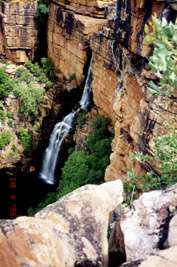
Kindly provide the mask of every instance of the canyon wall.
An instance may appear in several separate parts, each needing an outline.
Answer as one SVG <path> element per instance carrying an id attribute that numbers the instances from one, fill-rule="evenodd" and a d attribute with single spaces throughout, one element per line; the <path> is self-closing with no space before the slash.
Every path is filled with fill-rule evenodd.
<path id="1" fill-rule="evenodd" d="M 176 105 L 174 101 L 164 97 L 155 97 L 150 94 L 147 89 L 147 83 L 154 78 L 147 65 L 149 56 L 153 49 L 144 42 L 144 26 L 151 21 L 153 14 L 174 21 L 176 17 L 176 5 L 167 3 L 164 1 L 133 1 L 127 0 L 119 1 L 66 1 L 58 0 L 51 4 L 49 12 L 48 41 L 49 56 L 53 61 L 58 72 L 70 81 L 70 88 L 82 84 L 87 68 L 89 59 L 92 53 L 93 60 L 92 63 L 92 80 L 93 100 L 100 114 L 102 114 L 110 118 L 115 128 L 115 135 L 112 147 L 112 152 L 110 165 L 107 169 L 105 179 L 109 180 L 121 178 L 127 173 L 127 170 L 133 169 L 139 174 L 143 172 L 145 167 L 149 170 L 158 166 L 142 166 L 130 159 L 130 155 L 135 152 L 140 151 L 147 153 L 153 153 L 154 141 L 159 134 L 163 134 L 169 131 L 169 127 L 163 122 L 165 121 L 174 126 L 176 125 L 175 116 L 177 109 Z"/>
<path id="2" fill-rule="evenodd" d="M 5 56 L 5 57 L 18 63 L 20 62 L 22 63 L 26 62 L 28 58 L 33 58 L 36 45 L 37 33 L 35 19 L 37 8 L 37 0 L 25 0 L 23 1 L 11 0 L 8 1 L 1 1 L 0 6 L 0 56 Z"/>
<path id="3" fill-rule="evenodd" d="M 72 1 L 56 0 L 51 2 L 49 9 L 48 32 L 48 56 L 52 59 L 59 77 L 63 77 L 67 80 L 68 90 L 79 86 L 83 87 L 91 58 L 92 58 L 92 86 L 94 103 L 100 113 L 110 118 L 115 130 L 110 166 L 108 166 L 105 177 L 106 180 L 117 179 L 126 175 L 128 169 L 133 169 L 140 173 L 144 171 L 143 167 L 130 159 L 130 155 L 136 151 L 153 153 L 154 141 L 157 136 L 169 131 L 169 125 L 177 126 L 175 116 L 177 108 L 174 100 L 169 98 L 152 96 L 147 89 L 148 82 L 155 79 L 148 67 L 148 58 L 152 51 L 152 47 L 148 46 L 144 40 L 144 28 L 151 20 L 153 15 L 175 21 L 176 15 L 176 4 L 165 1 L 150 0 L 152 1 L 108 0 L 98 1 L 76 0 Z M 28 58 L 33 58 L 37 39 L 37 32 L 35 24 L 37 5 L 37 0 L 23 1 L 10 0 L 12 1 L 1 1 L 0 8 L 0 55 L 18 62 L 25 62 Z M 147 168 L 156 168 L 148 165 Z"/>

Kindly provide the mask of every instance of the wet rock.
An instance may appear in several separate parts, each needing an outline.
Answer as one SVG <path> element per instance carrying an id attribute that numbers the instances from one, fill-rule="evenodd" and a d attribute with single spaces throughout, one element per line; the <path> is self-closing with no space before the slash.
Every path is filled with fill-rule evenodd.
<path id="1" fill-rule="evenodd" d="M 94 266 L 101 267 L 107 265 L 108 255 L 107 232 L 109 212 L 122 202 L 122 198 L 123 190 L 121 181 L 116 181 L 107 183 L 100 185 L 87 185 L 82 187 L 67 195 L 38 213 L 34 218 L 24 217 L 20 217 L 12 221 L 8 220 L 0 220 L 0 266 L 7 267 L 33 266 L 40 267 L 55 267 Z"/>

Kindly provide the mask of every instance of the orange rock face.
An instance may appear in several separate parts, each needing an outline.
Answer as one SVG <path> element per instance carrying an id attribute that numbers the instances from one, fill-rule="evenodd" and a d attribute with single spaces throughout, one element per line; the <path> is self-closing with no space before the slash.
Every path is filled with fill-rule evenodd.
<path id="1" fill-rule="evenodd" d="M 93 63 L 92 67 L 93 79 L 92 83 L 93 97 L 94 102 L 98 109 L 100 113 L 110 118 L 114 123 L 116 120 L 116 114 L 113 108 L 113 105 L 115 100 L 116 92 L 116 88 L 118 80 L 117 74 L 111 68 L 113 65 L 112 57 L 110 57 L 112 40 L 103 35 L 102 34 L 101 38 L 99 34 L 95 34 L 92 38 L 91 45 L 93 53 Z"/>
<path id="2" fill-rule="evenodd" d="M 28 58 L 33 58 L 36 43 L 37 31 L 35 25 L 35 18 L 37 7 L 37 0 L 24 0 L 22 1 L 12 0 L 10 1 L 1 1 L 0 6 L 0 18 L 1 22 L 0 33 L 0 39 L 1 43 L 0 48 L 0 55 L 4 55 L 8 58 L 17 62 L 22 62 L 20 63 L 26 62 Z"/>
<path id="3" fill-rule="evenodd" d="M 73 11 L 78 14 L 92 16 L 94 17 L 105 18 L 105 7 L 115 2 L 115 0 L 71 0 L 67 1 L 63 0 L 54 0 L 55 3 L 60 5 L 68 9 L 69 10 Z"/>
<path id="4" fill-rule="evenodd" d="M 51 4 L 50 9 L 48 34 L 49 54 L 57 69 L 69 80 L 71 80 L 73 86 L 80 85 L 84 78 L 85 73 L 84 70 L 88 62 L 88 55 L 92 52 L 93 59 L 92 66 L 92 87 L 94 103 L 100 113 L 110 118 L 115 128 L 115 136 L 112 147 L 113 151 L 110 165 L 107 169 L 105 176 L 106 181 L 121 178 L 127 173 L 127 170 L 133 169 L 140 175 L 144 168 L 131 160 L 131 154 L 138 151 L 153 153 L 154 143 L 156 137 L 160 134 L 168 132 L 163 120 L 169 120 L 174 126 L 176 123 L 174 117 L 176 111 L 176 107 L 173 100 L 152 97 L 147 91 L 147 83 L 155 77 L 147 70 L 148 57 L 152 50 L 144 41 L 144 28 L 151 20 L 153 15 L 155 14 L 167 17 L 173 17 L 174 10 L 172 6 L 166 6 L 164 1 L 129 1 L 125 0 L 121 1 L 86 1 L 80 0 L 70 1 L 54 0 L 55 4 Z M 117 9 L 115 9 L 115 2 L 117 2 Z M 166 108 L 162 109 L 165 104 Z"/>
<path id="5" fill-rule="evenodd" d="M 105 19 L 99 19 L 87 16 L 76 14 L 72 12 L 66 8 L 65 9 L 61 6 L 52 3 L 50 6 L 49 15 L 48 38 L 48 48 L 49 46 L 48 54 L 54 63 L 56 69 L 62 73 L 66 79 L 71 81 L 75 81 L 76 86 L 80 85 L 84 78 L 84 68 L 87 61 L 87 56 L 89 45 L 89 41 L 92 34 L 102 28 L 102 27 L 106 21 Z"/>

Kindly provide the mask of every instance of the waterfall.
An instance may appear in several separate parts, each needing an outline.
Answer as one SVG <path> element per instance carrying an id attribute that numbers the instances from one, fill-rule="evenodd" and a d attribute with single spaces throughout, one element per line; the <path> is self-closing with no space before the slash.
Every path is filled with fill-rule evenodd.
<path id="1" fill-rule="evenodd" d="M 86 80 L 83 93 L 82 96 L 82 97 L 79 103 L 80 103 L 81 109 L 85 110 L 86 111 L 87 111 L 91 101 L 91 95 L 92 87 L 91 89 L 92 77 L 92 66 L 93 58 L 91 58 L 89 66 Z"/>
<path id="2" fill-rule="evenodd" d="M 76 112 L 72 112 L 68 114 L 68 115 L 64 117 L 63 121 L 60 122 L 56 124 L 50 137 L 49 144 L 44 153 L 42 167 L 39 175 L 41 179 L 43 179 L 47 184 L 51 184 L 51 185 L 55 184 L 55 171 L 59 152 L 64 139 L 68 134 L 72 128 Z"/>
<path id="3" fill-rule="evenodd" d="M 79 103 L 80 104 L 80 108 L 64 117 L 63 121 L 60 122 L 56 124 L 50 137 L 49 144 L 44 153 L 41 170 L 39 174 L 39 177 L 47 184 L 54 185 L 55 183 L 55 171 L 57 163 L 57 161 L 61 147 L 65 138 L 69 133 L 73 127 L 74 120 L 76 115 L 81 109 L 85 111 L 87 111 L 88 108 L 91 102 L 91 93 L 92 71 L 91 72 L 92 65 L 92 59 L 91 59 L 84 88 L 83 93 L 81 99 Z"/>

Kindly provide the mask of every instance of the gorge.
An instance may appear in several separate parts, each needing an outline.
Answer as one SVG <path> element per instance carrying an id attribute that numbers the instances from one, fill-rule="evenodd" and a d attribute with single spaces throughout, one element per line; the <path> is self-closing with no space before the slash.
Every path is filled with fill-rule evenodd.
<path id="1" fill-rule="evenodd" d="M 176 70 L 177 30 L 176 26 L 177 10 L 177 2 L 161 0 L 72 0 L 29 0 L 9 0 L 0 2 L 0 195 L 0 266 L 5 267 L 36 266 L 43 267 L 80 267 L 124 266 L 131 267 L 176 266 L 176 242 L 177 172 L 177 140 L 176 136 L 177 122 L 177 74 Z M 36 214 L 31 217 L 26 217 L 29 208 L 33 208 Z M 100 185 L 84 185 L 88 183 L 96 183 Z M 56 202 L 44 208 L 43 207 L 56 200 Z M 110 144 L 113 134 L 112 148 Z"/>

